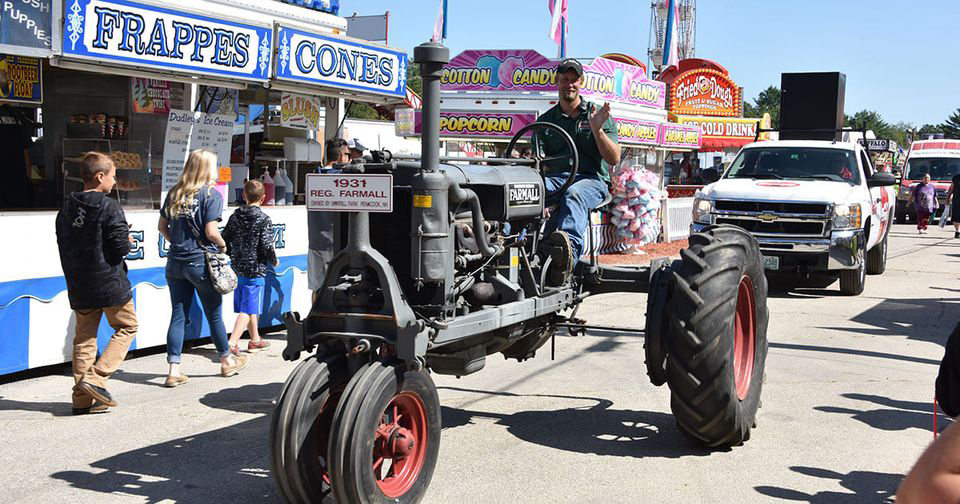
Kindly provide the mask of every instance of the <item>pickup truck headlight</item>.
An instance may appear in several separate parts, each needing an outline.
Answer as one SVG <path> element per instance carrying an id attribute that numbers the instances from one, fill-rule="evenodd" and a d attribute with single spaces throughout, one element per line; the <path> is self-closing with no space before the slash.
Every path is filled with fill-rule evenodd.
<path id="1" fill-rule="evenodd" d="M 859 204 L 853 204 L 851 205 L 837 205 L 834 209 L 834 215 L 832 220 L 834 229 L 857 229 L 861 227 L 862 219 L 861 208 Z"/>
<path id="2" fill-rule="evenodd" d="M 693 211 L 693 222 L 700 224 L 711 224 L 711 214 L 714 209 L 714 201 L 712 200 L 698 198 L 694 200 Z"/>

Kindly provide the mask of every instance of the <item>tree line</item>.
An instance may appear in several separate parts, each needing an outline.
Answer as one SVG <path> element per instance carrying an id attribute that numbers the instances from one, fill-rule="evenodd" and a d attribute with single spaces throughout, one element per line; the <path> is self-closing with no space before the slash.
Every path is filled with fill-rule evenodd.
<path id="1" fill-rule="evenodd" d="M 889 123 L 876 111 L 865 109 L 850 115 L 845 114 L 845 127 L 860 129 L 865 123 L 867 129 L 872 130 L 878 138 L 895 140 L 900 146 L 908 146 L 912 139 L 919 139 L 930 133 L 943 133 L 946 138 L 960 138 L 960 107 L 939 124 L 924 124 L 920 126 L 904 121 Z M 743 113 L 744 117 L 761 117 L 765 113 L 769 113 L 772 119 L 772 128 L 778 128 L 781 90 L 775 86 L 770 86 L 761 91 L 753 101 L 744 100 Z"/>

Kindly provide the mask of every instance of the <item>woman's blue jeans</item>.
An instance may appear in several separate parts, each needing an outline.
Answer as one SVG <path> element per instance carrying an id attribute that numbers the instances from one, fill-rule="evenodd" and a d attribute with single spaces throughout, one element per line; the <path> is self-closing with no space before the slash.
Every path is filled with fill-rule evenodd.
<path id="1" fill-rule="evenodd" d="M 189 316 L 195 292 L 199 297 L 201 306 L 209 325 L 212 340 L 221 358 L 229 357 L 230 353 L 228 340 L 222 316 L 222 307 L 223 297 L 215 290 L 206 270 L 205 260 L 200 259 L 195 262 L 184 262 L 168 259 L 165 271 L 171 298 L 172 313 L 167 335 L 167 363 L 180 363 L 185 332 L 189 324 L 199 324 L 201 320 L 190 320 Z"/>

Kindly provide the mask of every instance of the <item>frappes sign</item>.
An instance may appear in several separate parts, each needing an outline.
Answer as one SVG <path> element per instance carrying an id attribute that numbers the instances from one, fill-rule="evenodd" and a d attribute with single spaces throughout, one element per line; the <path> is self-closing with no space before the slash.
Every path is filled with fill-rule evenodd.
<path id="1" fill-rule="evenodd" d="M 64 56 L 136 66 L 145 66 L 193 74 L 216 75 L 256 81 L 267 81 L 271 69 L 273 28 L 222 20 L 191 12 L 185 12 L 124 0 L 66 0 L 62 48 Z"/>
<path id="2" fill-rule="evenodd" d="M 735 117 L 740 116 L 740 90 L 728 75 L 713 69 L 699 68 L 683 73 L 674 80 L 670 87 L 670 111 L 674 114 Z"/>

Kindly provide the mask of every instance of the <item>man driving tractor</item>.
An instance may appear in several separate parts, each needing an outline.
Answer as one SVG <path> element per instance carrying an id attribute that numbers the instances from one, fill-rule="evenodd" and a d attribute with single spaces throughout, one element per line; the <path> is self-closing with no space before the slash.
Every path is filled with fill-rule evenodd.
<path id="1" fill-rule="evenodd" d="M 611 116 L 609 102 L 601 107 L 580 97 L 584 72 L 581 63 L 574 59 L 565 59 L 558 65 L 556 83 L 560 102 L 541 115 L 537 121 L 553 123 L 567 132 L 573 140 L 579 157 L 579 168 L 574 182 L 562 193 L 548 198 L 546 204 L 555 208 L 547 225 L 544 246 L 553 258 L 550 276 L 551 284 L 558 285 L 564 283 L 572 271 L 574 265 L 584 252 L 584 234 L 587 229 L 590 212 L 608 197 L 610 178 L 608 167 L 617 165 L 620 160 L 617 128 Z M 548 194 L 559 189 L 568 178 L 570 169 L 567 159 L 563 159 L 548 163 L 549 173 L 545 180 L 545 188 Z M 537 142 L 545 157 L 565 154 L 568 148 L 559 134 L 546 130 L 537 133 Z"/>

